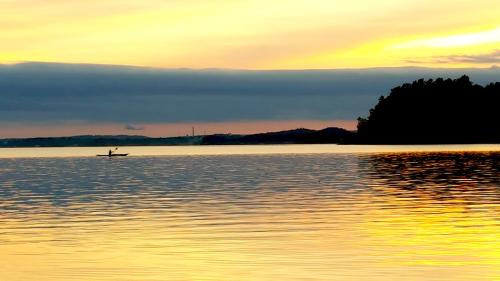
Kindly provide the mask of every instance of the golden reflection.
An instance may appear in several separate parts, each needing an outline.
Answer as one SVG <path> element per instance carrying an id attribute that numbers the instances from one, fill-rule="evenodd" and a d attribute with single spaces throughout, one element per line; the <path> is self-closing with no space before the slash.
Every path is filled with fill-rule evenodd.
<path id="1" fill-rule="evenodd" d="M 129 153 L 131 157 L 136 156 L 161 156 L 216 155 L 238 155 L 261 154 L 304 154 L 353 153 L 389 153 L 412 152 L 439 152 L 468 151 L 473 152 L 496 151 L 500 151 L 500 144 L 494 144 L 450 145 L 347 145 L 325 144 L 312 145 L 310 144 L 302 145 L 220 145 L 212 146 L 208 145 L 178 146 L 139 146 L 121 147 L 120 150 L 125 153 Z M 44 147 L 42 148 L 0 148 L 0 158 L 20 158 L 43 157 L 93 157 L 109 150 L 109 148 L 103 147 Z"/>
<path id="2" fill-rule="evenodd" d="M 374 193 L 366 196 L 382 196 L 388 208 L 368 209 L 364 228 L 391 259 L 384 261 L 393 265 L 447 267 L 451 269 L 466 268 L 471 272 L 459 272 L 477 280 L 497 280 L 500 276 L 500 227 L 495 214 L 500 211 L 499 192 L 497 188 L 500 183 L 500 178 L 487 176 L 486 181 L 482 182 L 477 180 L 487 175 L 499 175 L 500 171 L 497 164 L 499 155 L 495 153 L 473 154 L 462 153 L 448 154 L 428 153 L 424 154 L 389 155 L 367 156 L 360 164 L 371 170 L 368 182 Z M 446 278 L 454 276 L 453 271 Z"/>
<path id="3" fill-rule="evenodd" d="M 500 208 L 498 200 L 498 153 L 393 153 L 389 154 L 363 154 L 158 157 L 131 158 L 126 161 L 103 161 L 85 158 L 11 159 L 0 164 L 4 177 L 11 179 L 12 184 L 0 186 L 0 195 L 5 199 L 0 204 L 0 261 L 0 272 L 9 280 L 230 280 L 310 280 L 387 280 L 393 278 L 411 280 L 497 280 L 500 275 L 500 227 L 496 218 Z M 19 170 L 7 170 L 14 162 Z"/>

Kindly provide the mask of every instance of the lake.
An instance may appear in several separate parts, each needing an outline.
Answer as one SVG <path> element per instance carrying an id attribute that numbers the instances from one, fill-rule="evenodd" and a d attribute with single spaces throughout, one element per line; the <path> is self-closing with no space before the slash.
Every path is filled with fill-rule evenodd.
<path id="1" fill-rule="evenodd" d="M 121 147 L 118 152 L 130 152 L 132 157 L 107 159 L 92 156 L 107 151 L 107 148 L 50 148 L 0 149 L 0 280 L 128 281 L 195 280 L 500 280 L 500 145 L 406 146 L 277 145 L 273 146 L 157 147 Z"/>

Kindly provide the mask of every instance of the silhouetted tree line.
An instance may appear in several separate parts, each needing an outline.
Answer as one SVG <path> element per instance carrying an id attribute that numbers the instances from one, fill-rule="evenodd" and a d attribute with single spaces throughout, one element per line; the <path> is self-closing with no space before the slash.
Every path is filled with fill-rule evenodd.
<path id="1" fill-rule="evenodd" d="M 471 82 L 468 76 L 463 76 L 457 79 L 418 80 L 392 89 L 388 97 L 381 96 L 377 105 L 370 112 L 368 118 L 358 118 L 358 129 L 357 142 L 379 144 L 421 144 L 444 143 L 500 143 L 500 83 L 492 83 L 484 87 Z"/>
<path id="2" fill-rule="evenodd" d="M 343 143 L 353 138 L 354 133 L 341 128 L 331 127 L 320 130 L 300 129 L 247 135 L 214 135 L 204 136 L 201 144 L 210 145 L 248 144 L 314 144 L 337 143 Z"/>

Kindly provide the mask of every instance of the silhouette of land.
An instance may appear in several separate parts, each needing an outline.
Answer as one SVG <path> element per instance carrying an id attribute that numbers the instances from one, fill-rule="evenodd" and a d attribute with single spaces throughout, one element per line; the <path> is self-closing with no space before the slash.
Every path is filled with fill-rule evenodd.
<path id="1" fill-rule="evenodd" d="M 473 84 L 467 76 L 462 76 L 461 78 L 455 79 L 418 80 L 392 89 L 389 96 L 380 98 L 378 104 L 371 110 L 367 118 L 358 118 L 357 143 L 374 144 L 448 144 L 471 143 L 500 143 L 500 83 L 492 83 L 484 87 L 479 85 Z"/>
<path id="2" fill-rule="evenodd" d="M 285 131 L 245 135 L 212 135 L 203 137 L 201 144 L 217 145 L 222 144 L 312 144 L 335 143 L 343 143 L 353 138 L 356 133 L 339 128 L 331 127 L 320 130 L 298 129 Z"/>
<path id="3" fill-rule="evenodd" d="M 318 130 L 300 129 L 285 131 L 245 135 L 222 134 L 202 136 L 194 136 L 155 138 L 143 136 L 129 136 L 125 135 L 111 136 L 88 135 L 82 136 L 60 137 L 31 138 L 15 139 L 6 139 L 0 140 L 0 147 L 77 147 L 100 146 L 158 146 L 181 145 L 212 145 L 235 144 L 302 144 L 325 143 L 342 143 L 353 137 L 355 133 L 339 128 L 327 128 L 322 130 Z"/>

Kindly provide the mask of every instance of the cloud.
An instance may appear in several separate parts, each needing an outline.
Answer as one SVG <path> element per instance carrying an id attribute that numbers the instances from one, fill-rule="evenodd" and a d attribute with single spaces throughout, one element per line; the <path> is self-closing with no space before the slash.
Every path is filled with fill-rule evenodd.
<path id="1" fill-rule="evenodd" d="M 416 40 L 399 44 L 393 46 L 391 47 L 395 49 L 416 48 L 440 48 L 463 47 L 467 46 L 488 44 L 500 42 L 500 27 L 494 29 L 472 33 L 449 35 Z"/>
<path id="2" fill-rule="evenodd" d="M 468 73 L 477 84 L 498 81 L 499 69 L 437 69 L 415 68 L 384 68 L 341 70 L 254 71 L 220 70 L 172 70 L 118 66 L 39 63 L 25 63 L 14 65 L 0 65 L 0 118 L 1 122 L 28 123 L 53 123 L 62 121 L 71 122 L 135 124 L 198 122 L 218 122 L 280 120 L 353 120 L 360 116 L 365 116 L 381 95 L 386 95 L 392 87 L 420 78 L 457 77 Z"/>
<path id="3" fill-rule="evenodd" d="M 407 59 L 406 61 L 407 63 L 420 64 L 437 63 L 441 64 L 460 63 L 483 64 L 493 64 L 500 63 L 500 50 L 496 50 L 489 53 L 484 54 L 470 55 L 457 55 L 439 56 L 435 56 L 428 60 L 419 60 Z"/>
<path id="4" fill-rule="evenodd" d="M 140 131 L 145 129 L 144 127 L 138 126 L 131 124 L 126 124 L 125 127 L 126 130 L 136 131 Z"/>
<path id="5" fill-rule="evenodd" d="M 441 58 L 442 60 L 450 62 L 465 63 L 483 63 L 485 64 L 500 63 L 500 50 L 496 50 L 490 53 L 475 55 L 453 55 Z"/>

